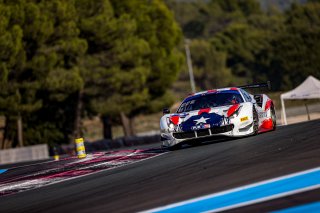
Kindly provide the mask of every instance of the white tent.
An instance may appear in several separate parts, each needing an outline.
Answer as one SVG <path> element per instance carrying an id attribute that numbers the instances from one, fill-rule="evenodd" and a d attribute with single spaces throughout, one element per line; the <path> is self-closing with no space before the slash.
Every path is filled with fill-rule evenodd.
<path id="1" fill-rule="evenodd" d="M 296 88 L 281 95 L 280 100 L 281 98 L 282 114 L 283 119 L 285 126 L 287 123 L 285 108 L 284 101 L 285 99 L 289 100 L 300 99 L 320 99 L 320 81 L 314 77 L 313 76 L 309 76 L 306 80 L 297 87 Z M 307 107 L 307 112 L 309 117 L 308 109 Z"/>

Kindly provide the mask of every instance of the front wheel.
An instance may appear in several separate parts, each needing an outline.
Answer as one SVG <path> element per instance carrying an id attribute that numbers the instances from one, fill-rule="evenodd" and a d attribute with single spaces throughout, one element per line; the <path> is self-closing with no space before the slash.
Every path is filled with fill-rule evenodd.
<path id="1" fill-rule="evenodd" d="M 253 135 L 257 135 L 259 130 L 259 121 L 257 112 L 255 108 L 253 106 Z"/>
<path id="2" fill-rule="evenodd" d="M 182 144 L 180 143 L 177 144 L 173 146 L 168 147 L 168 150 L 173 151 L 174 151 L 178 150 L 182 148 Z"/>

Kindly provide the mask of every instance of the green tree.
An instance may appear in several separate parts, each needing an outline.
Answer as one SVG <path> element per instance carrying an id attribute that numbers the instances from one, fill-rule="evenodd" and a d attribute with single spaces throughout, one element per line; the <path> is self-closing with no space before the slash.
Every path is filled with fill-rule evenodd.
<path id="1" fill-rule="evenodd" d="M 308 3 L 304 5 L 293 5 L 291 9 L 285 14 L 285 28 L 283 33 L 275 40 L 273 44 L 275 48 L 274 52 L 276 57 L 277 63 L 272 69 L 272 73 L 278 77 L 275 79 L 281 79 L 281 81 L 277 81 L 277 89 L 288 89 L 298 85 L 309 75 L 313 75 L 318 78 L 320 77 L 320 63 L 319 59 L 320 55 L 320 3 Z"/>
<path id="2" fill-rule="evenodd" d="M 205 90 L 227 86 L 232 82 L 232 75 L 230 69 L 227 68 L 226 65 L 227 54 L 224 52 L 219 52 L 215 50 L 211 43 L 205 40 L 192 40 L 190 47 L 192 55 L 192 59 L 194 71 L 195 80 L 197 85 L 200 86 L 201 90 Z"/>
<path id="3" fill-rule="evenodd" d="M 83 100 L 85 109 L 91 114 L 99 114 L 106 125 L 110 123 L 109 121 L 110 117 L 117 117 L 122 112 L 127 114 L 130 110 L 143 105 L 147 98 L 147 91 L 144 86 L 146 82 L 146 77 L 149 72 L 149 68 L 144 59 L 150 52 L 150 48 L 146 41 L 136 36 L 137 25 L 135 21 L 127 14 L 116 16 L 113 8 L 109 1 L 78 1 L 76 6 L 80 16 L 79 25 L 81 32 L 81 37 L 86 38 L 89 46 L 88 53 L 80 60 L 81 68 L 81 73 L 85 81 L 85 85 L 83 93 Z M 105 133 L 105 137 L 111 137 L 109 129 L 109 136 Z"/>
<path id="4" fill-rule="evenodd" d="M 12 102 L 15 106 L 8 106 L 7 108 L 14 112 L 4 111 L 7 118 L 6 132 L 12 135 L 9 139 L 14 141 L 17 136 L 15 133 L 15 126 L 10 124 L 10 120 L 22 117 L 24 133 L 25 144 L 65 142 L 69 140 L 73 127 L 74 95 L 83 85 L 77 66 L 77 57 L 85 53 L 87 46 L 86 41 L 78 38 L 79 32 L 77 28 L 77 14 L 75 13 L 74 2 L 70 1 L 67 2 L 58 0 L 50 1 L 25 1 L 5 1 L 4 4 L 8 9 L 11 15 L 8 26 L 21 29 L 21 33 L 17 32 L 14 34 L 17 36 L 21 35 L 21 43 L 22 49 L 17 57 L 19 62 L 17 66 L 12 67 L 7 78 L 6 93 L 11 95 L 11 97 L 16 97 Z"/>
<path id="5" fill-rule="evenodd" d="M 47 143 L 49 144 L 67 142 L 81 135 L 81 118 L 85 115 L 99 115 L 103 118 L 110 117 L 117 120 L 120 116 L 125 127 L 125 133 L 130 136 L 133 132 L 130 127 L 130 120 L 138 114 L 156 111 L 171 101 L 167 94 L 167 90 L 174 81 L 180 68 L 183 58 L 180 52 L 176 49 L 181 37 L 180 29 L 173 19 L 173 15 L 162 1 L 115 1 L 101 0 L 97 1 L 81 0 L 54 0 L 50 1 L 40 0 L 28 0 L 10 1 L 0 1 L 0 48 L 0 55 L 1 59 L 0 70 L 1 89 L 0 94 L 0 113 L 6 117 L 5 139 L 12 141 L 14 147 L 17 143 L 17 124 L 23 122 L 25 144 Z"/>
<path id="6" fill-rule="evenodd" d="M 178 27 L 174 20 L 172 15 L 165 5 L 160 1 L 101 1 L 93 3 L 85 1 L 79 1 L 77 5 L 78 10 L 81 15 L 80 23 L 81 35 L 88 40 L 89 47 L 88 51 L 88 55 L 83 58 L 82 63 L 84 80 L 86 78 L 85 89 L 85 100 L 87 100 L 86 107 L 89 112 L 100 114 L 105 124 L 109 124 L 108 119 L 120 116 L 124 127 L 124 131 L 126 135 L 130 135 L 134 133 L 132 129 L 132 119 L 138 114 L 144 112 L 156 111 L 169 101 L 166 100 L 166 91 L 175 79 L 179 70 L 181 62 L 181 55 L 175 48 L 179 41 L 181 35 Z"/>
<path id="7" fill-rule="evenodd" d="M 270 72 L 271 67 L 275 64 L 274 52 L 272 42 L 276 39 L 277 35 L 281 34 L 283 30 L 283 18 L 278 14 L 257 14 L 251 16 L 240 22 L 235 22 L 219 33 L 214 36 L 211 43 L 220 51 L 227 52 L 228 56 L 227 62 L 227 66 L 231 69 L 233 74 L 237 77 L 239 83 L 243 84 L 244 83 L 258 82 L 265 81 L 271 77 Z"/>
<path id="8" fill-rule="evenodd" d="M 43 101 L 43 107 L 36 113 L 30 116 L 31 122 L 34 126 L 28 128 L 26 134 L 30 132 L 30 136 L 34 142 L 59 143 L 73 140 L 77 116 L 75 109 L 78 103 L 78 93 L 83 87 L 83 82 L 78 65 L 78 58 L 86 53 L 87 47 L 87 43 L 85 39 L 79 38 L 80 31 L 77 26 L 78 17 L 74 1 L 69 1 L 55 0 L 53 1 L 41 1 L 37 3 L 31 3 L 27 9 L 25 22 L 29 25 L 24 24 L 25 39 L 28 50 L 34 50 L 27 53 L 27 58 L 29 58 L 25 72 L 30 72 L 32 76 L 41 82 L 41 89 L 39 89 L 37 94 L 39 99 Z"/>
<path id="9" fill-rule="evenodd" d="M 10 146 L 14 146 L 18 145 L 18 141 L 22 146 L 22 115 L 25 113 L 31 112 L 38 108 L 41 103 L 33 99 L 35 91 L 38 85 L 34 82 L 29 82 L 25 80 L 22 70 L 24 69 L 26 59 L 23 44 L 23 31 L 19 22 L 21 19 L 21 7 L 24 3 L 20 2 L 12 5 L 5 1 L 0 3 L 0 55 L 1 59 L 0 66 L 0 114 L 4 115 L 6 119 L 4 134 L 1 147 L 0 148 L 4 148 L 6 143 Z"/>

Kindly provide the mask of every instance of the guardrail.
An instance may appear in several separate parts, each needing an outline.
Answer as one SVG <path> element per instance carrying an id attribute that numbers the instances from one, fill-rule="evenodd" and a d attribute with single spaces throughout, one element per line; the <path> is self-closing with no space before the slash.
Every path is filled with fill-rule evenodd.
<path id="1" fill-rule="evenodd" d="M 18 148 L 10 149 L 0 150 L 0 164 L 4 164 L 21 162 L 28 161 L 36 160 L 49 159 L 48 146 L 47 144 L 42 144 L 40 145 L 36 145 Z"/>

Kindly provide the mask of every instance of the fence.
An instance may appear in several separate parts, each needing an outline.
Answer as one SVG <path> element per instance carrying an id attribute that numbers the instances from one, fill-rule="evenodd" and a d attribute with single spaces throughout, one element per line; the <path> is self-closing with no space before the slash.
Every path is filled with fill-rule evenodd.
<path id="1" fill-rule="evenodd" d="M 48 159 L 49 157 L 48 148 L 47 144 L 43 144 L 39 145 L 35 145 L 26 147 L 10 149 L 2 150 L 0 150 L 0 164 L 16 163 L 19 162 L 37 160 Z"/>

